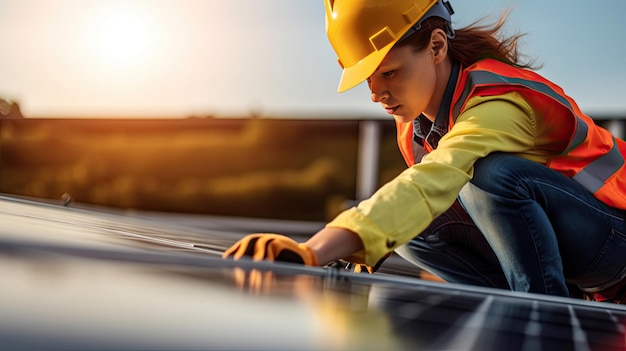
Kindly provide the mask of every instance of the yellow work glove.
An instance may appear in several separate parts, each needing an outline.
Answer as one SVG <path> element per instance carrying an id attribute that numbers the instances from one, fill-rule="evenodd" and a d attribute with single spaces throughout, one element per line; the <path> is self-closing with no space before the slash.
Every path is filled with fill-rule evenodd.
<path id="1" fill-rule="evenodd" d="M 353 272 L 356 273 L 361 273 L 365 271 L 366 270 L 369 274 L 373 274 L 375 271 L 373 267 L 371 266 L 366 265 L 362 264 L 354 264 L 353 268 Z"/>
<path id="2" fill-rule="evenodd" d="M 246 236 L 227 249 L 222 256 L 224 258 L 232 258 L 237 260 L 245 256 L 251 257 L 255 261 L 267 260 L 268 261 L 279 261 L 300 263 L 309 266 L 319 266 L 317 257 L 313 250 L 303 243 L 299 243 L 286 236 L 272 233 L 254 233 Z"/>
<path id="3" fill-rule="evenodd" d="M 370 266 L 365 264 L 357 263 L 351 263 L 351 267 L 349 268 L 352 268 L 354 273 L 360 273 L 366 271 L 370 274 L 372 274 L 377 271 L 386 259 L 391 256 L 391 253 L 387 253 L 381 260 L 379 260 L 375 266 Z"/>

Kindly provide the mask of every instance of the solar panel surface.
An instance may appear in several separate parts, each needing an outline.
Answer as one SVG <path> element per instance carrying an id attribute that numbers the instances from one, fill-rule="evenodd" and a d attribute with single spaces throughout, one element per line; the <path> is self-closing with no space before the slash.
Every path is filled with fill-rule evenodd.
<path id="1" fill-rule="evenodd" d="M 317 268 L 281 263 L 221 260 L 218 253 L 251 229 L 275 224 L 306 232 L 318 224 L 264 223 L 255 220 L 191 217 L 160 214 L 124 213 L 98 209 L 76 208 L 3 197 L 0 202 L 0 275 L 4 280 L 0 294 L 0 345 L 8 350 L 53 349 L 125 350 L 132 349 L 277 350 L 626 350 L 626 310 L 623 306 L 426 281 L 409 275 L 375 274 L 356 274 L 339 268 Z"/>

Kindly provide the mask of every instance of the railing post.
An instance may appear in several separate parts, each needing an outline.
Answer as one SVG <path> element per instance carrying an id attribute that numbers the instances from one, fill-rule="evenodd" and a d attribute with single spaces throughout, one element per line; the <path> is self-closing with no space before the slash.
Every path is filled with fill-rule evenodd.
<path id="1" fill-rule="evenodd" d="M 626 135 L 625 134 L 625 127 L 626 121 L 617 119 L 612 119 L 614 120 L 607 121 L 606 124 L 606 128 L 615 136 L 619 138 L 624 139 Z"/>
<path id="2" fill-rule="evenodd" d="M 361 120 L 359 123 L 358 151 L 356 188 L 356 200 L 359 201 L 368 198 L 375 192 L 378 184 L 378 166 L 381 132 L 381 126 L 379 121 L 373 120 Z"/>

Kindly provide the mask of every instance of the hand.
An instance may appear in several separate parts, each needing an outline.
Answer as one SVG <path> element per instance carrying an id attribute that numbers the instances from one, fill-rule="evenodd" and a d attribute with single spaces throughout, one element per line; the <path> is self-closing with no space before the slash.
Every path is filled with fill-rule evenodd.
<path id="1" fill-rule="evenodd" d="M 361 273 L 365 271 L 366 271 L 370 274 L 372 274 L 375 272 L 374 267 L 363 264 L 354 264 L 353 267 L 353 272 L 356 273 Z"/>
<path id="2" fill-rule="evenodd" d="M 360 273 L 366 271 L 370 274 L 372 274 L 377 271 L 386 259 L 391 256 L 391 253 L 387 253 L 381 260 L 379 260 L 375 266 L 370 266 L 365 264 L 359 263 L 351 263 L 348 269 L 352 268 L 354 273 Z"/>
<path id="3" fill-rule="evenodd" d="M 283 235 L 268 233 L 254 233 L 246 236 L 227 249 L 222 256 L 224 258 L 232 258 L 237 260 L 245 256 L 251 257 L 255 261 L 267 260 L 268 261 L 280 261 L 300 263 L 309 266 L 319 266 L 317 257 L 314 251 L 305 244 L 299 243 L 288 237 Z"/>

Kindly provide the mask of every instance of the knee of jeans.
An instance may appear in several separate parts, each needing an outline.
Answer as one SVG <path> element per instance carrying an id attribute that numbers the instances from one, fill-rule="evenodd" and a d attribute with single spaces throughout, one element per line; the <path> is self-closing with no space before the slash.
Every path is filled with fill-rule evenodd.
<path id="1" fill-rule="evenodd" d="M 449 245 L 447 242 L 441 238 L 438 232 L 425 231 L 413 239 L 403 246 L 411 247 L 415 250 L 417 248 L 430 251 L 431 250 L 440 250 Z"/>
<path id="2" fill-rule="evenodd" d="M 501 182 L 502 178 L 507 176 L 510 171 L 515 167 L 509 163 L 512 161 L 515 162 L 518 157 L 495 153 L 480 159 L 475 162 L 473 176 L 470 182 L 480 188 L 484 188 Z"/>
<path id="3" fill-rule="evenodd" d="M 517 156 L 499 153 L 495 153 L 478 160 L 474 165 L 474 169 L 473 176 L 469 183 L 475 187 L 466 187 L 461 191 L 464 193 L 460 198 L 471 196 L 475 196 L 477 191 L 482 191 L 493 194 L 497 194 L 505 196 L 516 193 L 520 184 L 520 180 L 525 179 L 529 170 L 535 163 Z"/>
<path id="4" fill-rule="evenodd" d="M 410 241 L 398 247 L 394 250 L 396 254 L 405 259 L 413 263 L 422 266 L 418 263 L 421 262 L 422 263 L 428 261 L 428 257 L 432 257 L 434 255 L 441 255 L 443 251 L 441 249 L 438 245 L 434 245 L 430 242 L 428 242 L 421 237 L 416 237 Z"/>
<path id="5" fill-rule="evenodd" d="M 472 208 L 477 198 L 484 194 L 483 190 L 471 183 L 467 183 L 461 190 L 458 196 L 458 200 L 461 205 L 468 213 L 473 213 Z"/>

